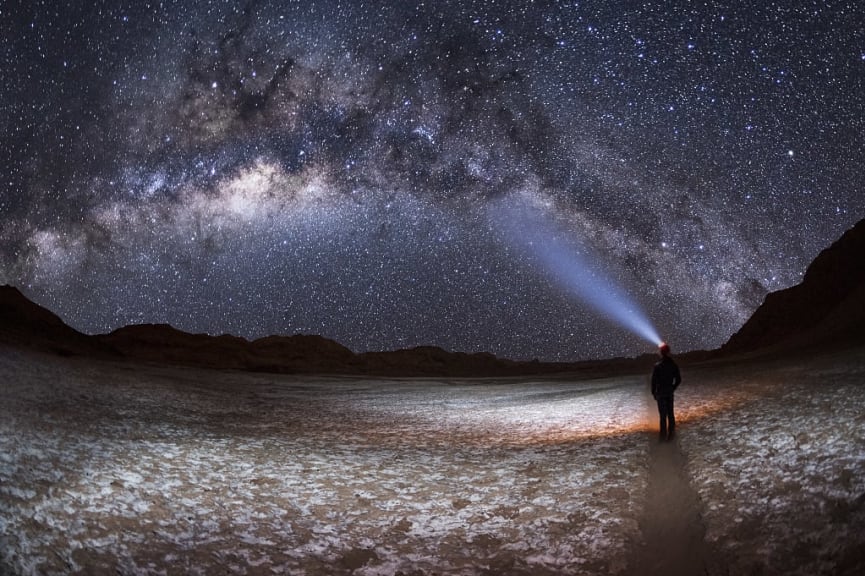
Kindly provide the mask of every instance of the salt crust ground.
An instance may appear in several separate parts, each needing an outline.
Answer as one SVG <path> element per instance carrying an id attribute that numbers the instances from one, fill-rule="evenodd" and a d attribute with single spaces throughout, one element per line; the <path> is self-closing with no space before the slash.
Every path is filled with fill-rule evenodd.
<path id="1" fill-rule="evenodd" d="M 272 376 L 83 363 L 0 350 L 0 573 L 29 574 L 580 574 L 640 572 L 624 563 L 641 539 L 638 523 L 646 498 L 651 408 L 643 377 L 589 381 L 530 381 L 382 380 Z M 809 366 L 691 372 L 677 399 L 682 421 L 679 438 L 692 484 L 702 501 L 702 515 L 718 574 L 856 573 L 865 563 L 856 553 L 865 545 L 865 368 L 861 353 Z"/>
<path id="2" fill-rule="evenodd" d="M 681 435 L 681 447 L 688 456 L 691 484 L 702 500 L 707 541 L 718 549 L 724 559 L 725 574 L 783 574 L 787 575 L 844 574 L 865 574 L 865 351 L 810 361 L 705 377 L 695 397 L 707 398 L 715 387 L 724 395 L 734 380 L 739 390 L 751 392 L 751 397 L 736 408 L 690 422 Z"/>

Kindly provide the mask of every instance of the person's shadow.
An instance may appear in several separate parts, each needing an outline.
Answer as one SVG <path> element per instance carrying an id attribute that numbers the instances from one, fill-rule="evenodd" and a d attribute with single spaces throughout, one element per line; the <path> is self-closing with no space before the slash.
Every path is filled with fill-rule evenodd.
<path id="1" fill-rule="evenodd" d="M 691 487 L 687 471 L 687 458 L 682 452 L 676 435 L 669 441 L 659 442 L 656 430 L 646 434 L 649 441 L 649 474 L 645 506 L 639 524 L 642 535 L 642 541 L 635 546 L 629 562 L 628 574 L 641 575 L 688 576 L 707 573 L 708 567 L 717 568 L 717 560 L 705 540 L 705 526 L 702 520 L 701 502 L 695 490 Z"/>

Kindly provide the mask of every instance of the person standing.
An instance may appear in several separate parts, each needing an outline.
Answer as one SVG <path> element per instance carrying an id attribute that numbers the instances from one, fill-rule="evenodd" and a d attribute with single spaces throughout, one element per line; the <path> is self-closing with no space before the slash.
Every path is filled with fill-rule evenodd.
<path id="1" fill-rule="evenodd" d="M 651 392 L 657 402 L 660 419 L 660 441 L 672 440 L 675 428 L 674 403 L 674 392 L 681 382 L 681 377 L 679 367 L 672 359 L 669 345 L 662 343 L 659 348 L 660 361 L 655 364 L 651 378 Z"/>

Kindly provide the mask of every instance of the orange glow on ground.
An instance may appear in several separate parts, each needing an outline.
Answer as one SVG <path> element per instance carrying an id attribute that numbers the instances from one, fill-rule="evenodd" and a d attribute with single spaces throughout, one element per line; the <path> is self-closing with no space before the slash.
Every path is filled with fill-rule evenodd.
<path id="1" fill-rule="evenodd" d="M 586 398 L 560 401 L 531 407 L 480 409 L 476 412 L 461 410 L 458 419 L 448 422 L 407 419 L 384 430 L 373 426 L 364 434 L 368 439 L 384 445 L 405 440 L 404 435 L 393 432 L 404 427 L 425 430 L 424 442 L 432 445 L 455 443 L 466 446 L 509 447 L 552 446 L 622 435 L 658 433 L 659 428 L 658 415 L 655 402 L 644 387 L 632 386 L 619 392 L 620 397 L 606 397 L 595 403 L 598 411 L 596 420 L 586 416 Z M 676 394 L 676 419 L 679 431 L 690 423 L 729 410 L 733 410 L 758 399 L 775 388 L 774 384 L 762 382 L 759 387 L 742 383 L 737 386 L 695 382 Z"/>

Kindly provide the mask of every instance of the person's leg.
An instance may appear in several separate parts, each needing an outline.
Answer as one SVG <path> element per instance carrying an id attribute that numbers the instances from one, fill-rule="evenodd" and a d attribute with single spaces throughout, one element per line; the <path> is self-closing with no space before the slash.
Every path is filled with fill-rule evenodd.
<path id="1" fill-rule="evenodd" d="M 672 437 L 674 435 L 675 427 L 674 404 L 674 397 L 671 396 L 668 400 L 668 420 L 669 418 L 668 431 L 669 437 Z"/>
<path id="2" fill-rule="evenodd" d="M 660 424 L 660 433 L 659 431 L 660 439 L 662 440 L 666 439 L 667 433 L 667 424 L 666 405 L 665 398 L 658 398 L 657 401 L 659 414 Z"/>

